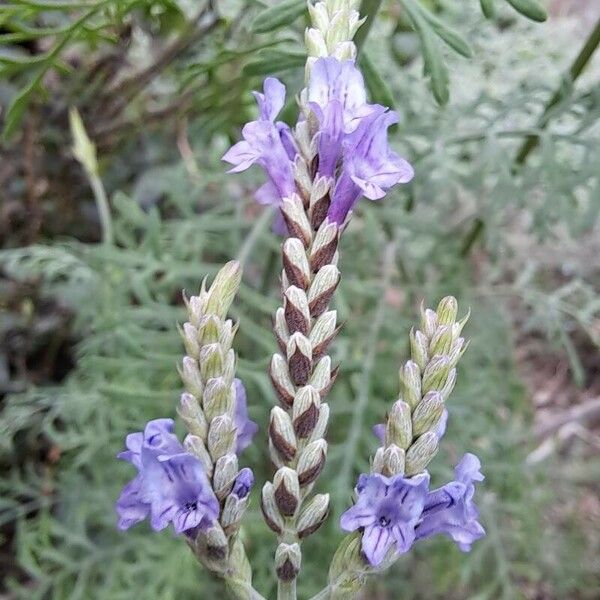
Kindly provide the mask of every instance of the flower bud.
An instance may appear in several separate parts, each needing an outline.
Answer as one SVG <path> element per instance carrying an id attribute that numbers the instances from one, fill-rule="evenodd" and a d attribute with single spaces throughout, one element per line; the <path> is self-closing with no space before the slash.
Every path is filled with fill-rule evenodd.
<path id="1" fill-rule="evenodd" d="M 186 322 L 179 330 L 183 340 L 186 352 L 189 356 L 196 360 L 199 358 L 200 348 L 198 340 L 198 330 L 190 322 Z"/>
<path id="2" fill-rule="evenodd" d="M 399 374 L 401 389 L 401 395 L 411 408 L 414 408 L 421 399 L 421 373 L 419 367 L 416 362 L 409 360 L 400 369 Z"/>
<path id="3" fill-rule="evenodd" d="M 312 237 L 312 228 L 307 216 L 301 199 L 296 193 L 290 198 L 283 198 L 281 205 L 281 209 L 290 235 L 301 240 L 305 247 L 309 247 Z"/>
<path id="4" fill-rule="evenodd" d="M 286 322 L 284 309 L 280 307 L 276 310 L 273 328 L 280 349 L 284 352 L 286 351 L 287 343 L 289 340 L 289 333 Z"/>
<path id="5" fill-rule="evenodd" d="M 451 325 L 455 322 L 458 310 L 458 304 L 456 299 L 452 296 L 446 296 L 439 303 L 436 311 L 439 325 Z"/>
<path id="6" fill-rule="evenodd" d="M 188 312 L 189 322 L 195 327 L 197 328 L 206 311 L 206 307 L 208 299 L 208 294 L 205 287 L 206 280 L 203 280 L 200 293 L 198 296 L 192 296 L 191 298 L 187 299 L 184 292 L 184 300 Z"/>
<path id="7" fill-rule="evenodd" d="M 308 381 L 312 368 L 312 347 L 308 338 L 298 332 L 290 337 L 287 347 L 287 357 L 289 373 L 294 384 L 298 386 L 305 385 Z"/>
<path id="8" fill-rule="evenodd" d="M 337 224 L 326 220 L 319 228 L 311 248 L 310 263 L 313 272 L 317 272 L 325 265 L 330 263 L 337 249 L 339 233 L 339 229 Z"/>
<path id="9" fill-rule="evenodd" d="M 319 416 L 320 398 L 319 394 L 313 387 L 308 385 L 297 390 L 292 409 L 292 420 L 296 434 L 301 438 L 306 438 L 311 434 L 315 427 Z"/>
<path id="10" fill-rule="evenodd" d="M 388 416 L 386 425 L 385 446 L 395 445 L 403 449 L 407 449 L 411 444 L 413 437 L 410 406 L 402 400 L 398 400 L 394 404 Z"/>
<path id="11" fill-rule="evenodd" d="M 236 454 L 230 453 L 221 457 L 216 461 L 214 469 L 213 484 L 214 491 L 217 497 L 220 501 L 224 500 L 230 493 L 234 482 L 238 473 L 238 460 Z"/>
<path id="12" fill-rule="evenodd" d="M 314 441 L 324 437 L 327 430 L 328 423 L 329 419 L 330 410 L 328 404 L 324 403 L 320 407 L 317 422 L 309 439 L 310 441 Z"/>
<path id="13" fill-rule="evenodd" d="M 279 453 L 284 460 L 289 461 L 295 457 L 297 449 L 296 437 L 291 419 L 288 413 L 279 407 L 274 407 L 271 411 L 271 415 L 269 427 L 269 435 L 274 447 Z"/>
<path id="14" fill-rule="evenodd" d="M 184 356 L 182 366 L 180 373 L 182 380 L 187 391 L 198 398 L 202 396 L 204 384 L 203 383 L 197 361 L 189 356 Z"/>
<path id="15" fill-rule="evenodd" d="M 221 326 L 221 320 L 215 314 L 207 314 L 209 315 L 204 315 L 200 318 L 198 326 L 198 339 L 201 345 L 217 343 L 219 339 L 219 334 Z"/>
<path id="16" fill-rule="evenodd" d="M 406 457 L 405 451 L 397 446 L 393 444 L 383 450 L 382 463 L 382 468 L 381 473 L 385 476 L 391 477 L 397 475 L 404 475 Z"/>
<path id="17" fill-rule="evenodd" d="M 273 482 L 275 501 L 279 510 L 280 514 L 286 517 L 290 517 L 294 515 L 300 503 L 300 489 L 297 472 L 292 469 L 287 467 L 281 467 L 275 474 Z"/>
<path id="18" fill-rule="evenodd" d="M 226 499 L 221 516 L 220 521 L 226 535 L 229 537 L 237 530 L 239 526 L 248 504 L 248 497 L 240 499 L 235 494 L 230 494 Z"/>
<path id="19" fill-rule="evenodd" d="M 450 362 L 448 356 L 439 356 L 439 355 L 432 358 L 427 365 L 423 373 L 422 392 L 424 394 L 431 390 L 437 390 L 443 387 L 446 381 L 450 368 Z"/>
<path id="20" fill-rule="evenodd" d="M 195 435 L 187 435 L 183 444 L 186 451 L 195 456 L 200 460 L 207 476 L 210 478 L 213 472 L 213 462 L 203 440 L 199 437 Z"/>
<path id="21" fill-rule="evenodd" d="M 465 352 L 469 345 L 469 341 L 465 342 L 464 338 L 461 337 L 457 338 L 452 347 L 449 354 L 450 367 L 452 368 L 456 366 L 459 360 Z"/>
<path id="22" fill-rule="evenodd" d="M 299 539 L 302 539 L 312 534 L 320 527 L 327 517 L 329 510 L 329 494 L 317 494 L 306 503 L 298 518 L 296 525 Z"/>
<path id="23" fill-rule="evenodd" d="M 305 44 L 309 55 L 316 57 L 324 57 L 328 56 L 328 50 L 322 33 L 316 29 L 312 28 L 308 28 L 305 32 Z"/>
<path id="24" fill-rule="evenodd" d="M 336 265 L 330 264 L 324 266 L 317 272 L 309 289 L 308 298 L 311 316 L 315 318 L 321 315 L 327 308 L 331 298 L 339 283 L 340 277 L 340 273 Z"/>
<path id="25" fill-rule="evenodd" d="M 301 155 L 296 155 L 293 164 L 293 170 L 295 182 L 297 187 L 300 191 L 302 199 L 304 200 L 303 205 L 305 208 L 308 204 L 308 200 L 310 196 L 310 192 L 312 187 L 312 179 L 307 162 Z"/>
<path id="26" fill-rule="evenodd" d="M 310 283 L 310 268 L 306 254 L 306 251 L 301 241 L 297 238 L 291 237 L 284 242 L 282 249 L 283 264 L 289 283 L 306 291 Z"/>
<path id="27" fill-rule="evenodd" d="M 289 376 L 288 370 L 288 366 L 284 358 L 279 354 L 274 354 L 271 361 L 269 372 L 273 386 L 279 398 L 284 405 L 289 408 L 292 406 L 295 393 L 295 388 Z"/>
<path id="28" fill-rule="evenodd" d="M 336 44 L 336 45 L 331 54 L 333 57 L 341 61 L 348 60 L 355 60 L 357 53 L 357 49 L 355 44 L 351 41 L 344 41 Z"/>
<path id="29" fill-rule="evenodd" d="M 317 439 L 306 446 L 306 448 L 301 452 L 296 469 L 298 473 L 299 485 L 304 486 L 315 481 L 322 470 L 325 463 L 327 450 L 327 442 L 323 439 Z"/>
<path id="30" fill-rule="evenodd" d="M 232 323 L 231 319 L 225 320 L 227 321 L 222 321 L 220 326 L 218 342 L 225 353 L 231 349 L 231 348 L 235 334 L 237 331 L 238 326 Z"/>
<path id="31" fill-rule="evenodd" d="M 299 572 L 301 564 L 301 551 L 298 543 L 288 544 L 284 543 L 280 543 L 277 548 L 275 555 L 275 566 L 277 575 L 280 580 L 288 582 L 294 580 L 297 576 Z"/>
<path id="32" fill-rule="evenodd" d="M 452 368 L 449 372 L 446 382 L 440 391 L 441 396 L 444 401 L 446 401 L 453 390 L 456 382 L 457 377 L 457 373 L 456 368 Z"/>
<path id="33" fill-rule="evenodd" d="M 222 319 L 225 318 L 234 297 L 238 290 L 241 283 L 242 275 L 241 264 L 237 261 L 230 261 L 219 270 L 208 292 L 208 299 L 206 309 L 206 313 L 213 313 Z"/>
<path id="34" fill-rule="evenodd" d="M 284 295 L 284 312 L 287 325 L 290 334 L 297 332 L 307 335 L 310 328 L 311 321 L 308 302 L 306 294 L 302 289 L 292 285 L 285 290 Z"/>
<path id="35" fill-rule="evenodd" d="M 418 438 L 416 442 L 407 450 L 406 456 L 405 475 L 410 476 L 415 475 L 423 471 L 438 451 L 438 438 L 434 432 L 429 431 Z"/>
<path id="36" fill-rule="evenodd" d="M 429 355 L 428 350 L 428 341 L 424 334 L 420 331 L 413 328 L 410 332 L 410 347 L 412 360 L 417 364 L 422 372 L 427 364 Z"/>
<path id="37" fill-rule="evenodd" d="M 208 380 L 205 387 L 203 398 L 203 409 L 208 423 L 217 416 L 225 414 L 233 414 L 233 409 L 235 405 L 235 389 L 232 384 L 227 381 L 222 377 L 215 377 Z"/>
<path id="38" fill-rule="evenodd" d="M 437 328 L 438 324 L 438 319 L 437 315 L 433 310 L 426 308 L 421 303 L 421 319 L 420 328 L 428 339 L 431 339 L 435 332 Z"/>
<path id="39" fill-rule="evenodd" d="M 192 394 L 186 393 L 182 393 L 180 400 L 180 404 L 177 410 L 178 413 L 181 417 L 190 433 L 199 437 L 204 440 L 206 438 L 208 427 L 205 417 L 196 398 Z"/>
<path id="40" fill-rule="evenodd" d="M 445 355 L 449 353 L 452 346 L 453 340 L 452 327 L 449 325 L 440 325 L 430 340 L 429 349 L 429 353 L 431 356 L 440 355 Z"/>
<path id="41" fill-rule="evenodd" d="M 202 379 L 205 381 L 210 378 L 221 376 L 223 369 L 224 359 L 220 345 L 216 343 L 203 346 L 200 350 L 199 362 Z"/>
<path id="42" fill-rule="evenodd" d="M 313 358 L 317 359 L 325 353 L 329 345 L 337 333 L 336 327 L 337 321 L 337 311 L 331 310 L 323 313 L 316 321 L 313 326 L 309 336 L 313 350 Z"/>
<path id="43" fill-rule="evenodd" d="M 275 490 L 273 484 L 270 482 L 266 482 L 263 487 L 261 497 L 261 509 L 266 523 L 275 533 L 280 534 L 283 530 L 284 526 L 283 519 L 278 509 L 275 497 Z"/>
<path id="44" fill-rule="evenodd" d="M 309 382 L 311 386 L 318 390 L 322 398 L 327 394 L 332 384 L 331 377 L 331 358 L 328 356 L 324 356 L 319 360 L 314 369 Z"/>
<path id="45" fill-rule="evenodd" d="M 444 408 L 444 401 L 440 392 L 434 391 L 429 391 L 415 409 L 412 416 L 413 428 L 413 435 L 418 436 L 428 431 L 434 430 L 442 415 Z"/>
<path id="46" fill-rule="evenodd" d="M 231 418 L 227 415 L 221 415 L 216 417 L 210 422 L 207 443 L 208 449 L 212 459 L 215 463 L 220 457 L 230 453 L 235 453 L 237 437 L 237 431 Z"/>
<path id="47" fill-rule="evenodd" d="M 377 450 L 373 459 L 372 468 L 372 472 L 379 473 L 383 473 L 384 467 L 384 448 L 380 446 Z"/>
<path id="48" fill-rule="evenodd" d="M 329 25 L 329 17 L 326 6 L 324 2 L 318 2 L 315 4 L 308 3 L 308 7 L 311 20 L 314 27 L 321 31 L 326 31 Z"/>
<path id="49" fill-rule="evenodd" d="M 229 549 L 227 538 L 220 524 L 216 522 L 208 529 L 204 533 L 204 539 L 208 556 L 215 560 L 223 560 L 227 557 Z"/>

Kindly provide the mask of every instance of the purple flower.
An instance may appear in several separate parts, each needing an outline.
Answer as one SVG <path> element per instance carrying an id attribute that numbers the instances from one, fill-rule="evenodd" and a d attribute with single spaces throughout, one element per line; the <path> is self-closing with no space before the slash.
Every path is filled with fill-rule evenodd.
<path id="1" fill-rule="evenodd" d="M 448 410 L 444 409 L 441 417 L 434 431 L 439 441 L 444 435 L 447 427 L 448 415 Z M 385 440 L 385 433 L 386 427 L 385 423 L 374 425 L 372 429 L 373 434 L 377 437 L 379 441 L 383 444 Z"/>
<path id="2" fill-rule="evenodd" d="M 429 475 L 424 473 L 408 479 L 400 475 L 388 478 L 378 474 L 360 475 L 356 488 L 359 500 L 341 516 L 340 525 L 343 530 L 348 531 L 363 530 L 362 539 L 362 550 L 372 567 L 380 565 L 391 547 L 395 545 L 397 553 L 403 553 L 409 550 L 415 539 L 415 528 L 418 523 L 422 513 L 429 486 Z"/>
<path id="3" fill-rule="evenodd" d="M 267 78 L 264 83 L 263 93 L 254 92 L 259 108 L 259 119 L 246 124 L 242 131 L 243 140 L 236 144 L 223 156 L 223 160 L 233 165 L 229 172 L 240 172 L 257 163 L 264 169 L 268 177 L 268 182 L 259 191 L 258 198 L 259 202 L 269 204 L 278 204 L 282 198 L 291 196 L 295 191 L 292 162 L 296 152 L 292 136 L 288 126 L 281 122 L 275 123 L 275 118 L 283 106 L 285 99 L 285 86 L 275 78 Z"/>
<path id="4" fill-rule="evenodd" d="M 469 551 L 472 543 L 485 535 L 485 531 L 478 521 L 478 511 L 473 501 L 475 489 L 474 482 L 480 482 L 485 478 L 480 470 L 481 464 L 479 460 L 474 454 L 466 453 L 455 469 L 455 480 L 436 490 L 430 492 L 427 496 L 421 522 L 416 529 L 417 539 L 427 538 L 437 534 L 446 534 L 454 540 L 462 551 Z"/>
<path id="5" fill-rule="evenodd" d="M 219 514 L 219 504 L 199 460 L 192 455 L 186 452 L 174 434 L 174 422 L 170 419 L 159 419 L 148 422 L 144 431 L 128 435 L 126 439 L 127 450 L 117 456 L 134 465 L 138 470 L 136 477 L 125 486 L 116 504 L 116 509 L 119 516 L 118 524 L 120 529 L 126 529 L 148 517 L 154 530 L 160 530 L 172 523 L 177 534 L 195 528 L 204 528 L 212 524 Z"/>
<path id="6" fill-rule="evenodd" d="M 247 399 L 245 388 L 240 379 L 234 379 L 236 394 L 235 423 L 237 431 L 237 455 L 250 445 L 254 436 L 258 430 L 258 425 L 248 418 Z"/>
<path id="7" fill-rule="evenodd" d="M 243 499 L 247 497 L 254 484 L 254 476 L 252 470 L 249 468 L 243 468 L 238 474 L 234 482 L 232 490 L 232 494 L 236 495 L 239 499 Z"/>
<path id="8" fill-rule="evenodd" d="M 383 106 L 376 106 L 367 116 L 363 117 L 355 131 L 347 137 L 343 145 L 343 163 L 341 173 L 336 182 L 328 215 L 329 219 L 340 224 L 344 222 L 348 214 L 362 195 L 371 200 L 382 199 L 388 189 L 398 183 L 406 183 L 412 179 L 414 172 L 410 164 L 389 148 L 387 140 L 387 128 L 398 121 L 396 112 L 389 112 Z"/>

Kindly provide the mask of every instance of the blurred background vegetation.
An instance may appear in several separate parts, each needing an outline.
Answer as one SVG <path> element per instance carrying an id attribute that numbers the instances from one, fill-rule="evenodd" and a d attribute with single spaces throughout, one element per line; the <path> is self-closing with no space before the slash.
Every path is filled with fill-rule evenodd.
<path id="1" fill-rule="evenodd" d="M 245 264 L 244 283 L 233 312 L 241 324 L 236 344 L 253 417 L 263 428 L 246 457 L 262 483 L 269 473 L 264 424 L 275 399 L 264 370 L 275 347 L 269 317 L 278 304 L 279 239 L 270 231 L 270 217 L 252 200 L 257 175 L 225 176 L 220 157 L 255 110 L 251 94 L 267 73 L 280 76 L 294 93 L 303 85 L 305 2 L 242 0 L 7 0 L 0 7 L 0 199 L 0 597 L 8 599 L 190 599 L 222 592 L 195 564 L 185 545 L 168 533 L 150 534 L 145 524 L 123 535 L 116 530 L 113 503 L 130 470 L 114 459 L 126 435 L 153 417 L 173 415 L 180 384 L 175 367 L 183 350 L 174 325 L 184 319 L 180 289 L 197 290 L 200 280 L 237 255 Z M 307 541 L 301 593 L 306 598 L 325 584 L 325 566 L 341 536 L 336 521 L 349 502 L 353 482 L 376 447 L 371 432 L 397 394 L 397 367 L 407 355 L 407 335 L 422 299 L 433 305 L 444 294 L 455 294 L 473 313 L 466 332 L 473 340 L 459 370 L 459 384 L 451 400 L 449 429 L 431 473 L 440 482 L 465 450 L 481 455 L 487 479 L 479 498 L 488 535 L 465 557 L 446 539 L 423 542 L 371 588 L 366 597 L 432 599 L 596 599 L 600 597 L 600 240 L 600 73 L 599 32 L 600 6 L 595 0 L 364 0 L 364 10 L 375 17 L 360 35 L 360 59 L 372 98 L 393 105 L 402 117 L 391 143 L 415 165 L 416 179 L 378 204 L 363 201 L 341 243 L 342 284 L 335 304 L 344 326 L 333 351 L 342 371 L 332 393 L 331 452 L 321 484 L 334 494 L 333 513 L 326 526 Z M 67 112 L 76 106 L 97 149 L 100 176 L 110 202 L 113 242 L 103 244 L 94 195 L 81 165 L 74 160 Z M 260 520 L 256 496 L 245 532 L 258 589 L 271 598 L 273 537 Z M 293 118 L 292 92 L 284 114 Z"/>

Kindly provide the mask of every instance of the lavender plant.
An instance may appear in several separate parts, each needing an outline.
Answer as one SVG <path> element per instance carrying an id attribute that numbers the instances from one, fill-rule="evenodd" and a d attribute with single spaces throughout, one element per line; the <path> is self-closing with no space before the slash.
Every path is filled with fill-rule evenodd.
<path id="1" fill-rule="evenodd" d="M 330 413 L 326 398 L 338 374 L 327 351 L 338 331 L 337 312 L 329 307 L 341 277 L 337 266 L 339 240 L 359 199 L 381 200 L 394 185 L 412 180 L 412 166 L 388 146 L 387 129 L 399 120 L 397 114 L 381 104 L 369 104 L 362 75 L 355 65 L 357 51 L 352 39 L 362 22 L 354 0 L 328 0 L 308 5 L 313 26 L 306 30 L 306 86 L 298 95 L 299 117 L 294 129 L 276 119 L 285 102 L 285 86 L 275 78 L 266 78 L 262 93 L 255 93 L 260 116 L 243 127 L 243 138 L 222 157 L 238 173 L 257 163 L 266 173 L 266 181 L 256 193 L 257 202 L 279 208 L 274 227 L 282 236 L 282 305 L 274 315 L 274 332 L 280 351 L 272 356 L 269 375 L 281 405 L 272 408 L 268 428 L 269 452 L 276 471 L 262 489 L 261 508 L 266 523 L 277 535 L 274 563 L 280 600 L 294 599 L 302 560 L 301 542 L 320 528 L 329 513 L 329 494 L 312 494 L 327 456 L 326 434 Z M 155 531 L 170 526 L 184 537 L 196 557 L 210 572 L 224 579 L 233 595 L 240 598 L 263 598 L 252 586 L 252 572 L 239 532 L 254 480 L 252 470 L 239 465 L 239 453 L 250 444 L 258 426 L 249 420 L 244 385 L 235 376 L 236 357 L 231 345 L 237 328 L 226 316 L 241 281 L 241 265 L 233 260 L 220 271 L 208 290 L 204 281 L 199 295 L 186 299 L 188 320 L 181 329 L 186 353 L 180 371 L 185 389 L 177 410 L 188 431 L 183 444 L 176 438 L 172 419 L 156 419 L 126 439 L 126 450 L 118 456 L 138 469 L 135 478 L 125 486 L 116 506 L 122 530 L 148 518 Z M 421 327 L 410 334 L 411 358 L 400 370 L 401 396 L 393 405 L 384 423 L 373 428 L 381 443 L 373 459 L 370 473 L 358 476 L 355 503 L 340 518 L 340 529 L 348 532 L 332 559 L 328 585 L 316 598 L 350 598 L 358 593 L 368 577 L 389 567 L 419 539 L 446 533 L 465 551 L 484 534 L 473 499 L 476 482 L 483 480 L 478 458 L 467 453 L 455 468 L 455 480 L 431 491 L 427 467 L 437 452 L 449 413 L 444 405 L 456 382 L 456 366 L 467 345 L 461 334 L 468 317 L 457 322 L 457 302 L 449 296 L 434 310 L 422 308 Z"/>

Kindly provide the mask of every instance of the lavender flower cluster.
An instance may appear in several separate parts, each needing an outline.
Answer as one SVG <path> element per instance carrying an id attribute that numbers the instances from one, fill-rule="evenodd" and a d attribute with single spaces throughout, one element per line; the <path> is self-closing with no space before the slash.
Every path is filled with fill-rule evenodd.
<path id="1" fill-rule="evenodd" d="M 356 48 L 351 39 L 362 23 L 354 0 L 328 0 L 308 5 L 313 26 L 305 31 L 308 56 L 306 86 L 299 95 L 299 119 L 293 128 L 277 119 L 285 103 L 285 86 L 275 78 L 266 78 L 262 93 L 255 93 L 259 117 L 243 126 L 242 137 L 223 157 L 235 173 L 259 164 L 267 178 L 255 195 L 258 202 L 279 208 L 275 229 L 282 235 L 282 305 L 274 314 L 274 332 L 279 348 L 270 361 L 269 374 L 280 405 L 272 408 L 268 427 L 269 453 L 276 472 L 262 487 L 261 506 L 266 524 L 278 535 L 274 561 L 279 600 L 295 600 L 304 539 L 318 530 L 329 514 L 329 494 L 312 494 L 327 457 L 326 434 L 330 413 L 326 398 L 338 374 L 327 351 L 338 332 L 337 311 L 329 307 L 340 280 L 338 261 L 340 238 L 359 199 L 381 200 L 395 184 L 411 181 L 413 167 L 388 146 L 387 131 L 399 116 L 384 106 L 369 103 L 362 75 L 356 66 Z M 240 453 L 251 443 L 258 426 L 249 420 L 245 388 L 235 374 L 236 358 L 232 345 L 237 326 L 226 316 L 241 281 L 241 265 L 231 261 L 217 275 L 211 287 L 186 300 L 188 320 L 180 330 L 186 350 L 180 370 L 185 389 L 177 410 L 188 432 L 182 444 L 176 437 L 172 419 L 151 420 L 142 432 L 127 435 L 126 450 L 117 456 L 134 466 L 138 474 L 125 486 L 116 506 L 121 530 L 148 518 L 153 529 L 160 530 L 172 524 L 176 534 L 182 534 L 203 566 L 224 580 L 234 597 L 262 599 L 252 585 L 252 570 L 238 533 L 254 481 L 252 470 L 239 465 Z M 354 598 L 368 576 L 389 567 L 418 540 L 444 533 L 466 552 L 484 533 L 474 501 L 475 484 L 483 480 L 479 458 L 467 453 L 456 466 L 454 480 L 432 491 L 427 466 L 438 451 L 448 418 L 446 402 L 456 383 L 458 361 L 468 346 L 461 334 L 468 317 L 457 321 L 457 300 L 448 296 L 433 310 L 422 308 L 420 328 L 410 332 L 411 358 L 400 368 L 400 393 L 382 424 L 373 427 L 380 443 L 368 473 L 358 476 L 354 503 L 340 518 L 340 528 L 348 533 L 332 558 L 328 585 L 318 598 Z"/>

